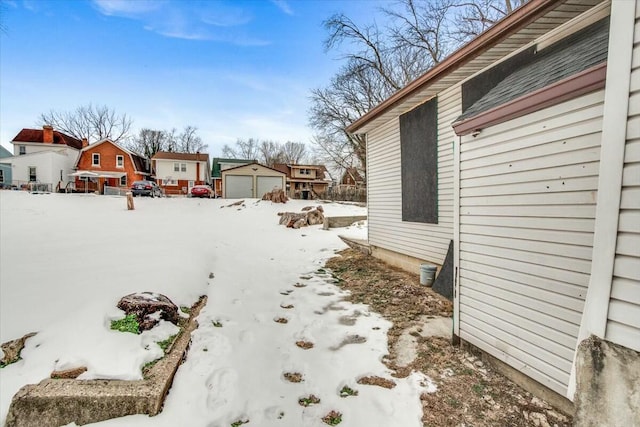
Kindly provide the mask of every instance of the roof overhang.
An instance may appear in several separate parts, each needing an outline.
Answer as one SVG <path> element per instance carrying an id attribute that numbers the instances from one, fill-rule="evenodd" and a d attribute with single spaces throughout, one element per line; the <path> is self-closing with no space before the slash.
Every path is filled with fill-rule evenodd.
<path id="1" fill-rule="evenodd" d="M 471 41 L 361 117 L 345 129 L 351 134 L 365 134 L 394 118 L 414 108 L 447 88 L 460 82 L 533 42 L 543 35 L 587 11 L 604 0 L 585 0 L 577 4 L 569 0 L 532 0 L 522 6 Z"/>
<path id="2" fill-rule="evenodd" d="M 559 104 L 570 99 L 601 89 L 605 88 L 607 63 L 606 62 L 575 75 L 571 76 L 556 83 L 518 98 L 512 101 L 453 124 L 454 131 L 459 136 L 473 133 L 490 126 L 501 123 L 537 110 Z"/>
<path id="3" fill-rule="evenodd" d="M 128 174 L 125 172 L 119 172 L 97 171 L 80 170 L 73 173 L 69 174 L 69 176 L 77 177 L 98 178 L 120 178 Z"/>

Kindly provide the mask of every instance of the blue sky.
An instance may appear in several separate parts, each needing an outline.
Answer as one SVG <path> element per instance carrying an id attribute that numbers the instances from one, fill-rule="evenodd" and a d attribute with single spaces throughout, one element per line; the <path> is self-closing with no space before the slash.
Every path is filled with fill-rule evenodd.
<path id="1" fill-rule="evenodd" d="M 171 129 L 192 125 L 197 127 L 212 156 L 220 156 L 223 144 L 233 144 L 238 137 L 309 142 L 313 133 L 307 126 L 310 89 L 325 85 L 340 66 L 339 52 L 324 52 L 323 40 L 327 37 L 321 23 L 335 12 L 343 12 L 359 24 L 381 19 L 379 8 L 391 4 L 384 0 L 207 0 L 1 0 L 3 31 L 0 35 L 0 142 L 12 151 L 11 140 L 22 128 L 39 128 L 38 115 L 50 111 L 69 111 L 86 104 L 106 105 L 121 114 L 128 114 L 134 121 L 134 128 Z"/>

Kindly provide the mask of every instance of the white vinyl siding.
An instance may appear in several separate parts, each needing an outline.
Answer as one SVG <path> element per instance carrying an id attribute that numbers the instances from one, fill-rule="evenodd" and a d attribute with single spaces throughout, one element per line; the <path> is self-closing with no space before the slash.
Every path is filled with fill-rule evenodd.
<path id="1" fill-rule="evenodd" d="M 566 394 L 590 274 L 597 191 L 604 91 L 598 91 L 483 130 L 478 136 L 462 136 L 460 151 L 460 218 L 459 269 L 460 337 L 482 349 L 560 394 Z"/>
<path id="2" fill-rule="evenodd" d="M 625 147 L 621 199 L 619 214 L 618 229 L 611 293 L 609 304 L 605 339 L 640 352 L 640 19 L 636 18 L 629 99 L 626 146 Z M 637 15 L 640 10 L 637 5 Z"/>
<path id="3" fill-rule="evenodd" d="M 461 95 L 460 86 L 456 86 L 438 94 L 438 224 L 428 224 L 402 221 L 400 138 L 398 117 L 371 132 L 367 138 L 368 156 L 368 169 L 367 173 L 369 241 L 371 245 L 420 259 L 442 264 L 453 235 L 453 142 L 455 138 L 451 124 L 461 113 Z"/>

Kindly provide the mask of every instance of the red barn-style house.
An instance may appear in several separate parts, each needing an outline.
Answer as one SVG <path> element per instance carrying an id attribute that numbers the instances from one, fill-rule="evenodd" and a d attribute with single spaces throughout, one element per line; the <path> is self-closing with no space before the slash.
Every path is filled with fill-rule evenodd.
<path id="1" fill-rule="evenodd" d="M 149 160 L 130 151 L 110 140 L 106 139 L 87 146 L 82 149 L 76 163 L 75 171 L 72 175 L 75 179 L 76 191 L 97 191 L 104 192 L 105 186 L 127 188 L 135 181 L 149 179 L 151 173 Z"/>

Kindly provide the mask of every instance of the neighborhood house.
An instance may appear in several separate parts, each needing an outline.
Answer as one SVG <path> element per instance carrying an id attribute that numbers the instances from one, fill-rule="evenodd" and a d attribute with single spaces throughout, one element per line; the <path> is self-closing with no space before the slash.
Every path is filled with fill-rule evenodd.
<path id="1" fill-rule="evenodd" d="M 106 139 L 84 147 L 79 154 L 75 167 L 76 171 L 70 174 L 75 180 L 75 190 L 81 192 L 97 191 L 103 193 L 107 191 L 105 187 L 128 188 L 134 181 L 150 179 L 151 173 L 149 160 L 130 151 L 110 140 Z"/>
<path id="2" fill-rule="evenodd" d="M 327 190 L 329 182 L 325 176 L 326 167 L 322 165 L 310 165 L 288 164 L 278 163 L 274 165 L 274 169 L 278 170 L 286 174 L 287 188 L 287 192 L 289 197 L 297 199 L 313 199 L 323 197 Z"/>
<path id="3" fill-rule="evenodd" d="M 54 191 L 66 188 L 73 179 L 69 176 L 73 171 L 80 150 L 87 144 L 86 140 L 82 141 L 58 131 L 54 130 L 52 126 L 44 125 L 42 129 L 22 129 L 11 141 L 14 147 L 13 157 L 7 159 L 11 164 L 11 183 L 20 188 L 27 188 L 36 184 L 40 190 Z"/>
<path id="4" fill-rule="evenodd" d="M 196 185 L 211 184 L 209 155 L 205 153 L 180 153 L 160 151 L 151 158 L 152 168 L 155 174 L 155 179 L 166 195 L 188 194 L 191 188 Z"/>

